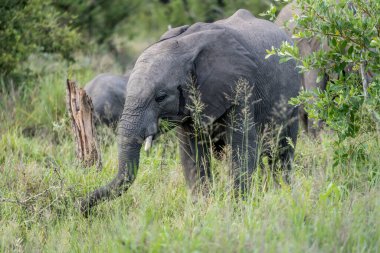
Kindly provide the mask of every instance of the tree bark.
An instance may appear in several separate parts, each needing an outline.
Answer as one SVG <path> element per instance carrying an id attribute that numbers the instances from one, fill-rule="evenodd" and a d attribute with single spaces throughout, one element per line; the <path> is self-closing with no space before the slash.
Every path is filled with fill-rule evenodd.
<path id="1" fill-rule="evenodd" d="M 95 165 L 100 169 L 102 165 L 101 160 L 101 155 L 97 139 L 94 122 L 94 116 L 92 100 L 86 93 L 84 89 L 78 88 L 75 82 L 68 79 L 66 87 L 66 105 L 72 124 L 72 128 L 76 142 L 76 156 L 86 168 Z"/>

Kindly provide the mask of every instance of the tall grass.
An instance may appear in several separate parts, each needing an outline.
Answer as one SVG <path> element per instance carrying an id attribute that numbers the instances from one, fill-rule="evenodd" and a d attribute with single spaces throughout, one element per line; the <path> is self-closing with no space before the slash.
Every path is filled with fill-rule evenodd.
<path id="1" fill-rule="evenodd" d="M 29 97 L 18 91 L 1 95 L 0 136 L 0 252 L 75 252 L 82 251 L 105 252 L 380 252 L 380 196 L 379 175 L 380 159 L 378 152 L 380 147 L 376 133 L 366 133 L 351 141 L 346 145 L 365 144 L 364 154 L 367 159 L 352 158 L 350 163 L 334 164 L 332 142 L 335 134 L 323 133 L 317 140 L 301 135 L 297 144 L 291 184 L 277 184 L 265 175 L 265 167 L 259 167 L 253 178 L 252 197 L 244 199 L 232 198 L 228 191 L 228 160 L 213 160 L 213 169 L 216 176 L 210 195 L 194 203 L 185 183 L 179 158 L 177 142 L 173 132 L 162 135 L 149 156 L 142 153 L 140 169 L 136 180 L 128 192 L 116 200 L 103 203 L 96 207 L 90 218 L 83 217 L 76 207 L 76 199 L 109 181 L 117 171 L 117 148 L 112 130 L 102 129 L 103 170 L 99 173 L 95 168 L 83 169 L 75 161 L 74 146 L 64 108 L 64 85 L 67 72 L 61 71 L 40 77 L 38 86 L 28 91 Z M 92 73 L 77 73 L 77 78 L 82 83 L 89 80 Z M 28 128 L 36 128 L 32 134 Z"/>

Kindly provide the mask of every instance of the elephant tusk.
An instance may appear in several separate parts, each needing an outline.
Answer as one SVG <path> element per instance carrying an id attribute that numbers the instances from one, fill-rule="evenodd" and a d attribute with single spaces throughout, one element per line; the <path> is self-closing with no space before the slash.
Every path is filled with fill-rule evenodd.
<path id="1" fill-rule="evenodd" d="M 153 136 L 152 135 L 148 136 L 145 140 L 145 145 L 144 149 L 147 153 L 148 152 L 152 145 Z"/>

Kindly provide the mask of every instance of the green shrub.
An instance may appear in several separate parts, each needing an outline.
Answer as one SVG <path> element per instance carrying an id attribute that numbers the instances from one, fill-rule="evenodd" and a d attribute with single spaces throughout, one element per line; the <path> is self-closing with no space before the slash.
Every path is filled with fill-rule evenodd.
<path id="1" fill-rule="evenodd" d="M 230 15 L 240 8 L 245 8 L 257 14 L 265 9 L 270 1 L 254 0 L 238 0 L 234 1 L 212 0 L 168 0 L 164 1 L 138 0 L 125 0 L 91 1 L 69 0 L 62 0 L 58 1 L 53 1 L 54 6 L 60 11 L 65 13 L 67 18 L 74 17 L 73 22 L 74 27 L 76 27 L 90 39 L 93 39 L 100 44 L 107 43 L 112 41 L 112 36 L 118 33 L 130 37 L 143 34 L 143 35 L 158 36 L 167 29 L 169 25 L 173 27 L 200 22 L 212 22 Z M 121 26 L 125 28 L 120 30 Z"/>
<path id="2" fill-rule="evenodd" d="M 21 0 L 23 1 L 3 0 L 0 6 L 0 74 L 6 76 L 15 71 L 31 54 L 40 53 L 57 53 L 67 59 L 71 59 L 73 53 L 79 45 L 78 34 L 67 24 L 62 24 L 58 22 L 60 13 L 52 6 L 50 1 L 42 0 Z"/>
<path id="3" fill-rule="evenodd" d="M 59 1 L 53 1 L 53 5 L 61 12 L 65 13 L 65 18 L 72 21 L 72 25 L 80 30 L 87 38 L 94 39 L 100 44 L 106 42 L 109 37 L 113 35 L 117 26 L 121 23 L 129 21 L 130 17 L 140 10 L 144 1 L 134 0 L 110 0 L 92 1 L 70 0 L 61 0 Z"/>
<path id="4" fill-rule="evenodd" d="M 338 148 L 348 138 L 352 138 L 363 132 L 374 131 L 379 124 L 380 100 L 380 80 L 379 76 L 380 62 L 380 25 L 378 16 L 380 12 L 380 2 L 376 0 L 364 0 L 342 1 L 331 0 L 327 1 L 317 0 L 296 0 L 297 6 L 301 11 L 303 15 L 294 15 L 295 29 L 294 38 L 306 40 L 312 38 L 318 38 L 321 43 L 327 43 L 329 50 L 321 49 L 305 57 L 300 56 L 298 49 L 285 42 L 280 49 L 268 50 L 268 55 L 277 54 L 285 61 L 295 59 L 299 62 L 298 67 L 302 73 L 314 69 L 319 69 L 318 82 L 325 75 L 329 76 L 326 90 L 303 91 L 298 97 L 292 100 L 292 104 L 303 104 L 310 117 L 323 120 L 332 129 L 338 134 L 338 140 L 336 144 Z M 348 152 L 345 156 L 348 160 L 350 156 Z M 337 153 L 342 157 L 341 151 Z M 274 13 L 272 10 L 266 13 Z"/>

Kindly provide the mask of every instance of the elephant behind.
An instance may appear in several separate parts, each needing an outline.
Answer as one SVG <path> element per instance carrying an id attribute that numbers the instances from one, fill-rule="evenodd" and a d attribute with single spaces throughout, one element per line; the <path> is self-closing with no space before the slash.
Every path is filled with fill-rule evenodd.
<path id="1" fill-rule="evenodd" d="M 91 98 L 93 103 L 95 115 L 95 123 L 97 124 L 101 123 L 105 124 L 109 126 L 116 126 L 116 125 L 120 118 L 123 110 L 125 101 L 127 84 L 129 79 L 128 75 L 124 76 L 105 73 L 97 76 L 92 80 L 86 84 L 84 88 L 86 92 Z"/>
<path id="2" fill-rule="evenodd" d="M 291 20 L 294 14 L 301 15 L 301 11 L 297 7 L 295 1 L 286 5 L 279 13 L 274 23 L 283 28 L 286 25 L 285 31 L 291 38 L 295 28 L 295 24 Z M 304 73 L 302 77 L 301 82 L 302 87 L 306 90 L 311 90 L 317 88 L 321 90 L 326 90 L 327 78 L 325 78 L 319 82 L 317 82 L 318 70 L 311 70 Z M 306 56 L 316 51 L 321 49 L 328 50 L 327 43 L 323 43 L 315 38 L 310 40 L 302 39 L 298 39 L 295 41 L 299 49 L 301 56 Z M 310 132 L 315 135 L 317 130 L 313 125 L 314 125 L 313 121 L 309 120 L 307 113 L 301 107 L 300 112 L 300 117 L 301 123 L 304 129 L 308 132 Z M 318 122 L 318 126 L 321 127 L 321 122 Z"/>
<path id="3" fill-rule="evenodd" d="M 187 184 L 192 190 L 198 189 L 211 178 L 210 165 L 210 153 L 213 148 L 229 145 L 232 150 L 232 159 L 231 170 L 237 189 L 246 192 L 249 188 L 251 175 L 256 170 L 259 137 L 267 127 L 280 126 L 278 134 L 278 158 L 285 170 L 290 170 L 295 146 L 289 144 L 289 140 L 296 145 L 298 126 L 298 108 L 288 104 L 289 99 L 298 95 L 300 87 L 300 78 L 293 60 L 280 64 L 277 56 L 265 59 L 267 48 L 278 47 L 285 41 L 293 43 L 286 33 L 270 22 L 256 18 L 246 10 L 239 10 L 229 18 L 212 23 L 198 23 L 173 29 L 164 34 L 159 41 L 147 48 L 139 57 L 129 78 L 124 108 L 118 127 L 118 174 L 109 184 L 90 193 L 81 203 L 81 211 L 86 212 L 100 201 L 121 195 L 133 183 L 139 166 L 140 150 L 144 141 L 146 151 L 158 132 L 158 120 L 163 118 L 177 122 L 181 159 Z M 244 103 L 237 103 L 234 99 L 237 90 L 243 90 L 244 95 L 239 97 Z M 202 134 L 205 139 L 199 138 L 197 130 L 199 124 L 206 130 Z M 241 116 L 248 115 L 248 120 Z M 195 103 L 194 98 L 200 102 Z M 198 109 L 193 108 L 198 105 Z"/>

